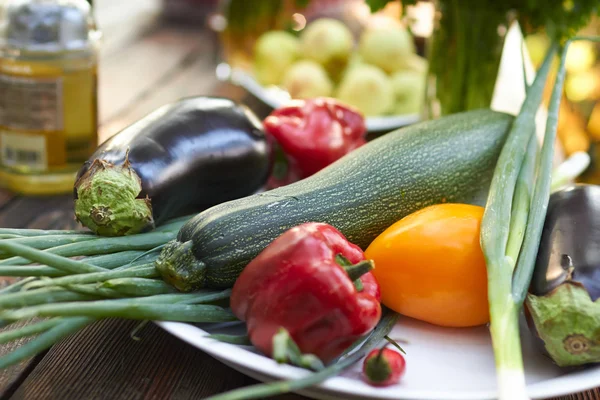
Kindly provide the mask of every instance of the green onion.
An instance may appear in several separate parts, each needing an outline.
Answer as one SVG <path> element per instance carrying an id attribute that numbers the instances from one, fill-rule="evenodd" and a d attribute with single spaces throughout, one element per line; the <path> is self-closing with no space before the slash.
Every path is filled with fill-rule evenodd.
<path id="1" fill-rule="evenodd" d="M 542 232 L 551 190 L 552 176 L 552 166 L 558 121 L 558 117 L 565 75 L 565 66 L 568 47 L 573 40 L 590 40 L 599 41 L 599 38 L 575 38 L 566 42 L 561 55 L 559 66 L 549 105 L 544 141 L 541 153 L 539 171 L 535 185 L 531 210 L 527 223 L 527 228 L 523 246 L 512 283 L 512 298 L 517 305 L 521 306 L 526 296 L 531 281 Z"/>
<path id="2" fill-rule="evenodd" d="M 21 346 L 12 352 L 0 357 L 0 369 L 4 369 L 21 361 L 29 358 L 47 349 L 60 340 L 69 335 L 80 330 L 85 326 L 94 321 L 94 318 L 82 317 L 70 318 L 62 320 L 61 323 L 43 333 L 36 338 Z"/>
<path id="3" fill-rule="evenodd" d="M 7 241 L 0 241 L 0 249 L 13 255 L 20 256 L 32 261 L 47 265 L 62 271 L 73 273 L 92 272 L 105 271 L 105 269 L 87 263 L 66 258 L 40 250 L 34 249 L 24 245 Z M 80 245 L 84 245 L 86 242 L 72 244 L 66 246 Z M 0 262 L 0 265 L 7 265 L 5 264 Z"/>
<path id="4" fill-rule="evenodd" d="M 83 235 L 81 234 L 89 235 L 96 238 L 100 237 L 87 230 L 52 230 L 30 229 L 4 228 L 0 228 L 0 235 L 8 235 L 25 237 L 42 236 L 67 235 Z M 160 231 L 158 232 L 167 231 L 177 231 L 190 219 L 195 215 L 188 215 L 182 217 L 174 218 L 157 227 L 153 232 Z"/>
<path id="5" fill-rule="evenodd" d="M 114 269 L 128 264 L 136 261 L 139 259 L 147 259 L 144 257 L 145 252 L 141 251 L 122 251 L 122 252 L 93 256 L 86 257 L 81 260 L 85 262 L 102 268 L 109 269 Z"/>
<path id="6" fill-rule="evenodd" d="M 71 291 L 65 289 L 53 287 L 7 294 L 0 296 L 0 309 L 3 309 L 29 306 L 50 303 L 58 303 L 68 301 L 96 300 L 101 298 L 97 294 L 93 296 L 83 294 Z"/>
<path id="7" fill-rule="evenodd" d="M 117 278 L 115 279 L 107 280 L 100 286 L 103 288 L 109 288 L 123 295 L 143 296 L 147 296 L 160 294 L 173 293 L 177 290 L 172 286 L 161 280 L 150 279 L 146 278 Z"/>
<path id="8" fill-rule="evenodd" d="M 0 266 L 0 276 L 21 277 L 61 277 L 69 274 L 68 272 L 62 271 L 55 268 L 44 266 L 28 266 Z"/>
<path id="9" fill-rule="evenodd" d="M 217 334 L 207 335 L 208 338 L 216 340 L 222 342 L 231 344 L 242 345 L 251 345 L 248 335 L 237 335 Z"/>
<path id="10" fill-rule="evenodd" d="M 36 281 L 25 285 L 25 289 L 53 286 L 61 286 L 75 284 L 96 283 L 118 278 L 131 278 L 135 277 L 144 278 L 151 278 L 156 277 L 159 275 L 155 268 L 154 264 L 150 263 L 126 269 L 122 269 L 110 271 L 72 275 L 53 279 L 48 279 Z"/>
<path id="11" fill-rule="evenodd" d="M 35 355 L 40 352 L 48 348 L 63 338 L 81 329 L 85 326 L 97 320 L 96 318 L 86 317 L 74 317 L 62 318 L 53 319 L 61 322 L 56 327 L 52 328 L 29 342 L 21 346 L 12 352 L 0 357 L 0 369 L 5 368 Z M 176 303 L 187 304 L 195 304 L 204 303 L 227 298 L 231 295 L 231 289 L 221 291 L 217 291 L 205 290 L 194 293 L 182 294 L 171 294 L 145 297 L 134 299 L 112 300 L 113 303 L 124 302 L 138 304 L 172 304 Z M 5 332 L 15 339 L 28 335 L 28 331 L 23 331 L 21 328 Z M 5 325 L 5 321 L 0 321 Z"/>
<path id="12" fill-rule="evenodd" d="M 141 304 L 133 299 L 128 301 L 103 300 L 39 305 L 0 313 L 0 319 L 13 321 L 38 317 L 73 317 L 77 316 L 99 318 L 124 318 L 138 320 L 150 319 L 154 320 L 202 323 L 236 321 L 235 316 L 229 311 L 219 306 L 200 304 Z"/>
<path id="13" fill-rule="evenodd" d="M 512 203 L 512 210 L 508 241 L 506 251 L 507 260 L 510 262 L 512 271 L 515 268 L 525 233 L 532 195 L 532 189 L 535 175 L 535 171 L 538 148 L 537 137 L 534 132 L 530 138 L 527 150 L 528 155 L 523 162 L 516 184 L 515 191 Z"/>
<path id="14" fill-rule="evenodd" d="M 92 240 L 97 237 L 87 234 L 74 235 L 72 234 L 68 235 L 54 235 L 48 236 L 26 237 L 21 237 L 3 240 L 3 242 L 16 243 L 37 249 L 46 249 L 63 245 Z M 5 252 L 1 252 L 0 256 L 5 256 Z"/>
<path id="15" fill-rule="evenodd" d="M 17 291 L 21 290 L 24 285 L 31 282 L 36 280 L 36 278 L 34 277 L 30 277 L 18 281 L 11 284 L 5 287 L 0 290 L 0 295 L 3 295 L 16 292 Z"/>
<path id="16" fill-rule="evenodd" d="M 0 228 L 0 235 L 11 235 L 25 237 L 42 236 L 65 235 L 75 235 L 88 234 L 94 236 L 92 232 L 80 230 L 52 230 L 30 229 L 4 228 Z"/>
<path id="17" fill-rule="evenodd" d="M 121 252 L 105 255 L 84 258 L 76 261 L 84 262 L 100 268 L 120 270 L 136 264 L 130 264 L 135 261 L 138 263 L 144 263 L 153 262 L 158 256 L 139 251 L 126 251 Z M 30 277 L 34 276 L 39 277 L 62 277 L 71 273 L 51 267 L 39 265 L 0 265 L 0 276 Z"/>
<path id="18" fill-rule="evenodd" d="M 56 326 L 62 322 L 61 318 L 55 318 L 29 324 L 20 328 L 4 332 L 0 332 L 0 344 L 4 344 L 9 342 L 20 338 L 35 335 L 47 331 L 47 330 Z"/>
<path id="19" fill-rule="evenodd" d="M 127 251 L 138 250 L 145 251 L 153 249 L 168 242 L 176 237 L 177 232 L 169 231 L 163 232 L 154 232 L 128 236 L 118 237 L 104 237 L 77 243 L 63 245 L 44 250 L 45 253 L 66 257 L 85 256 L 89 256 Z M 11 257 L 0 262 L 0 265 L 6 265 L 29 264 L 29 260 L 22 257 Z"/>
<path id="20" fill-rule="evenodd" d="M 0 239 L 8 239 L 23 238 L 23 236 L 21 236 L 13 234 L 0 234 Z"/>
<path id="21" fill-rule="evenodd" d="M 481 226 L 481 245 L 485 256 L 488 274 L 488 293 L 490 308 L 490 328 L 497 369 L 499 400 L 518 400 L 527 398 L 523 368 L 518 319 L 520 307 L 512 298 L 512 277 L 516 256 L 506 254 L 509 238 L 510 226 L 518 221 L 522 224 L 523 216 L 516 216 L 512 208 L 518 178 L 523 168 L 524 160 L 530 139 L 535 131 L 535 115 L 541 102 L 544 87 L 556 49 L 554 44 L 549 50 L 543 63 L 533 83 L 528 91 L 520 112 L 514 121 L 496 166 Z M 514 239 L 512 243 L 517 243 L 521 240 Z M 516 201 L 516 205 L 522 204 L 522 201 Z M 518 254 L 518 249 L 510 249 Z"/>
<path id="22" fill-rule="evenodd" d="M 85 296 L 94 297 L 99 300 L 105 298 L 121 298 L 128 297 L 112 289 L 99 287 L 94 284 L 89 284 L 87 285 L 66 285 L 64 288 L 68 291 L 75 293 L 81 294 Z M 82 301 L 86 301 L 85 297 Z M 72 301 L 76 301 L 79 299 L 75 299 Z"/>
<path id="23" fill-rule="evenodd" d="M 558 120 L 558 115 L 564 80 L 567 49 L 571 41 L 567 41 L 562 51 L 560 62 L 550 101 L 543 144 L 539 158 L 534 183 L 528 171 L 533 170 L 530 164 L 537 157 L 531 150 L 525 159 L 521 158 L 520 149 L 527 138 L 525 134 L 526 125 L 517 125 L 518 120 L 524 116 L 534 121 L 537 105 L 533 103 L 543 91 L 543 83 L 548 72 L 547 65 L 554 52 L 554 46 L 550 49 L 534 83 L 528 92 L 527 98 L 503 149 L 495 172 L 481 228 L 481 242 L 488 269 L 488 293 L 490 305 L 491 332 L 498 376 L 499 400 L 527 399 L 520 342 L 518 318 L 522 305 L 530 284 L 545 218 L 552 182 L 552 167 Z M 513 179 L 517 173 L 523 176 L 522 180 Z M 510 217 L 510 230 L 507 229 L 506 219 Z M 532 185 L 533 193 L 529 199 Z"/>

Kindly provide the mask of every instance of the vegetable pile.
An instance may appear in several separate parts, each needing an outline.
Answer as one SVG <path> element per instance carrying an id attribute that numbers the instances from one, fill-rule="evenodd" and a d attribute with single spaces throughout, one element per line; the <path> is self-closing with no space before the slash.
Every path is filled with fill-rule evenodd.
<path id="1" fill-rule="evenodd" d="M 0 361 L 0 367 L 9 365 L 32 355 L 100 318 L 114 317 L 191 322 L 233 321 L 238 317 L 247 320 L 251 342 L 277 359 L 319 371 L 305 379 L 281 385 L 247 389 L 220 398 L 259 398 L 312 385 L 335 374 L 360 359 L 388 334 L 399 315 L 384 308 L 378 327 L 373 328 L 379 318 L 379 287 L 362 252 L 378 235 L 395 222 L 427 205 L 447 201 L 480 203 L 484 198 L 492 172 L 512 120 L 511 116 L 487 110 L 480 110 L 420 124 L 391 133 L 361 146 L 308 178 L 286 186 L 215 206 L 190 219 L 171 220 L 150 232 L 119 237 L 105 237 L 66 231 L 2 230 L 7 239 L 0 241 L 0 248 L 8 257 L 0 262 L 1 274 L 29 277 L 0 292 L 0 320 L 7 325 L 15 321 L 44 316 L 50 319 L 3 333 L 3 341 L 33 335 L 37 337 Z M 304 319 L 304 307 L 312 301 L 322 312 L 320 322 Z M 333 340 L 330 346 L 315 347 L 315 334 L 322 340 Z M 245 342 L 248 338 L 219 337 L 235 343 Z M 346 310 L 343 317 L 336 310 L 343 304 Z M 268 302 L 276 294 L 282 300 L 277 303 Z M 322 276 L 315 287 L 307 283 Z M 360 349 L 350 355 L 344 355 L 358 345 Z M 253 275 L 260 277 L 263 283 L 254 282 Z M 330 324 L 346 329 L 328 329 Z M 290 265 L 291 254 L 297 262 Z M 271 280 L 282 277 L 280 284 Z"/>
<path id="2" fill-rule="evenodd" d="M 31 356 L 98 319 L 112 317 L 197 323 L 245 321 L 249 335 L 241 337 L 215 336 L 215 340 L 251 344 L 273 359 L 316 371 L 302 379 L 258 385 L 215 396 L 213 400 L 261 398 L 317 384 L 365 357 L 363 380 L 376 386 L 398 383 L 406 367 L 403 355 L 379 346 L 402 314 L 445 326 L 473 326 L 490 322 L 501 400 L 526 398 L 518 319 L 525 298 L 533 326 L 558 365 L 569 365 L 600 361 L 589 332 L 570 332 L 569 317 L 584 322 L 579 326 L 590 331 L 597 319 L 598 268 L 564 243 L 557 244 L 565 274 L 549 283 L 544 278 L 552 264 L 548 257 L 556 211 L 546 217 L 551 185 L 552 157 L 568 41 L 564 44 L 551 100 L 543 145 L 538 152 L 534 118 L 557 46 L 552 46 L 517 117 L 482 109 L 405 127 L 365 144 L 357 133 L 341 153 L 313 151 L 314 165 L 291 139 L 299 134 L 312 141 L 349 127 L 349 133 L 360 132 L 360 120 L 337 118 L 338 111 L 353 113 L 323 99 L 274 113 L 280 117 L 292 114 L 311 122 L 312 113 L 337 112 L 318 119 L 326 129 L 318 136 L 309 122 L 300 129 L 289 121 L 265 121 L 290 157 L 302 165 L 306 178 L 272 190 L 251 194 L 267 182 L 270 153 L 261 127 L 247 109 L 223 99 L 196 99 L 162 110 L 103 145 L 77 184 L 77 211 L 93 219 L 89 224 L 103 234 L 130 234 L 122 237 L 103 237 L 77 231 L 0 229 L 0 275 L 26 277 L 0 291 L 0 323 L 5 326 L 35 317 L 43 320 L 0 333 L 0 343 L 34 335 L 38 336 L 0 360 L 0 369 Z M 210 202 L 219 203 L 196 215 L 174 218 L 188 206 L 203 207 Z M 578 295 L 563 311 L 560 299 L 564 290 Z M 575 201 L 598 201 L 587 188 Z M 185 133 L 181 141 L 166 134 L 173 126 Z M 554 351 L 566 340 L 571 346 L 570 356 Z M 595 230 L 596 209 L 590 207 L 589 230 Z M 162 222 L 149 232 L 135 233 L 151 228 L 154 218 Z M 564 189 L 563 197 L 578 189 Z M 141 160 L 142 153 L 157 157 Z M 533 274 L 537 277 L 528 295 Z"/>

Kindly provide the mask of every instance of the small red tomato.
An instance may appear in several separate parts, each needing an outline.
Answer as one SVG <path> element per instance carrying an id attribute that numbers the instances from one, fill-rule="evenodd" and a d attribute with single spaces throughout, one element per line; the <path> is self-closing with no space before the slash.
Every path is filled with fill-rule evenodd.
<path id="1" fill-rule="evenodd" d="M 405 374 L 406 362 L 403 356 L 396 351 L 384 347 L 380 349 L 375 349 L 370 352 L 365 359 L 363 365 L 363 375 L 366 382 L 374 386 L 387 386 L 398 383 L 401 377 Z"/>

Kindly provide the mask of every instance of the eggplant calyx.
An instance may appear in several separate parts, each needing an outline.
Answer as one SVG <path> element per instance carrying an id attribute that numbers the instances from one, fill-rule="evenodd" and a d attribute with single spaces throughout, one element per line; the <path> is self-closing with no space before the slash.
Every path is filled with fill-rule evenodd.
<path id="1" fill-rule="evenodd" d="M 142 190 L 141 180 L 126 158 L 125 162 L 121 165 L 115 165 L 100 159 L 94 160 L 91 166 L 75 183 L 76 198 L 75 203 L 75 214 L 77 220 L 97 234 L 105 236 L 118 236 L 134 234 L 154 227 L 151 202 L 148 197 L 140 198 L 140 194 Z"/>
<path id="2" fill-rule="evenodd" d="M 173 240 L 166 244 L 155 263 L 157 271 L 161 274 L 163 280 L 182 292 L 188 292 L 205 287 L 207 268 L 205 264 L 197 259 L 193 253 L 192 248 L 192 241 L 182 242 L 177 240 Z"/>
<path id="3" fill-rule="evenodd" d="M 526 301 L 526 306 L 539 337 L 544 343 L 545 349 L 558 366 L 573 366 L 600 362 L 600 300 L 593 301 L 585 287 L 577 282 L 568 281 L 563 283 L 547 294 L 540 296 L 528 294 Z"/>

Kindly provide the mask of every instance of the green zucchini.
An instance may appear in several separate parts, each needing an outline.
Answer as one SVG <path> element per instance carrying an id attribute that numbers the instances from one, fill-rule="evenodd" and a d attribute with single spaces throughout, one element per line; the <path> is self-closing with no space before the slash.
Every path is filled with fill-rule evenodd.
<path id="1" fill-rule="evenodd" d="M 485 110 L 476 110 L 421 123 L 389 133 L 364 145 L 311 177 L 287 186 L 217 205 L 197 215 L 181 228 L 176 239 L 166 245 L 157 261 L 157 268 L 164 279 L 183 292 L 206 287 L 224 288 L 232 286 L 242 269 L 272 241 L 286 230 L 304 222 L 326 222 L 337 228 L 352 242 L 364 249 L 380 233 L 399 219 L 426 206 L 443 202 L 457 202 L 484 205 L 487 192 L 497 159 L 513 119 L 510 115 Z"/>

